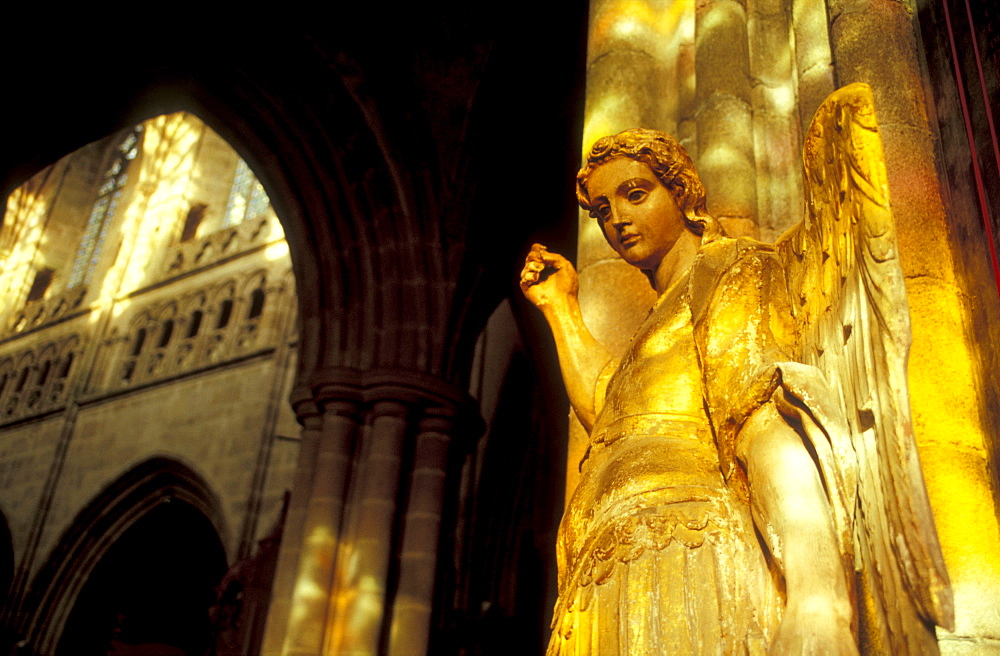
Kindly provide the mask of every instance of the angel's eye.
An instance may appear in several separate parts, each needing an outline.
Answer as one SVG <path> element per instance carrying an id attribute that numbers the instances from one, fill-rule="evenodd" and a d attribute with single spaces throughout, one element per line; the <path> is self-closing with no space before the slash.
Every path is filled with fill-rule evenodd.
<path id="1" fill-rule="evenodd" d="M 603 220 L 608 220 L 611 215 L 611 210 L 610 206 L 605 204 L 606 205 L 601 205 L 596 208 L 594 214 L 599 218 Z"/>
<path id="2" fill-rule="evenodd" d="M 640 203 L 644 200 L 647 195 L 646 191 L 642 189 L 633 189 L 627 193 L 627 198 L 630 203 L 636 204 Z"/>

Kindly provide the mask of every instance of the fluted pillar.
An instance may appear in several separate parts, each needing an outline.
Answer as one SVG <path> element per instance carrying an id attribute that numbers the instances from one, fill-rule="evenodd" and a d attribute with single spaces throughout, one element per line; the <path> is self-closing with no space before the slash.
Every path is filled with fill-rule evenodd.
<path id="1" fill-rule="evenodd" d="M 753 113 L 752 117 L 757 198 L 757 220 L 762 241 L 772 241 L 801 219 L 802 194 L 801 136 L 799 114 L 796 100 L 798 87 L 792 34 L 792 15 L 787 0 L 748 0 L 748 31 L 750 68 L 755 84 L 751 87 L 750 97 Z"/>
<path id="2" fill-rule="evenodd" d="M 264 647 L 265 653 L 298 656 L 309 654 L 424 654 L 428 648 L 440 538 L 451 464 L 450 451 L 458 422 L 474 404 L 460 391 L 440 379 L 412 371 L 328 369 L 316 376 L 311 398 L 300 390 L 295 403 L 303 426 L 303 449 L 283 542 Z"/>
<path id="3" fill-rule="evenodd" d="M 723 225 L 730 234 L 756 236 L 757 193 L 752 114 L 750 99 L 750 70 L 746 7 L 736 0 L 703 0 L 697 4 L 695 29 L 696 49 L 696 80 L 698 149 L 695 155 L 697 168 L 708 193 L 708 209 Z"/>
<path id="4" fill-rule="evenodd" d="M 355 436 L 358 426 L 358 407 L 356 390 L 335 383 L 321 383 L 317 389 L 317 401 L 322 410 L 322 426 L 314 463 L 305 463 L 313 471 L 300 539 L 300 549 L 282 653 L 291 656 L 303 656 L 323 653 L 331 591 L 333 587 L 336 562 L 334 557 L 340 536 L 345 496 L 352 472 L 351 463 Z M 300 479 L 308 475 L 300 472 Z"/>
<path id="5" fill-rule="evenodd" d="M 797 82 L 798 110 L 801 134 L 805 135 L 816 111 L 829 94 L 835 90 L 832 57 L 830 45 L 826 3 L 814 0 L 792 0 L 792 20 L 795 50 L 795 63 Z"/>
<path id="6" fill-rule="evenodd" d="M 427 650 L 433 602 L 433 595 L 446 485 L 451 437 L 455 416 L 455 408 L 446 406 L 427 408 L 420 422 L 416 439 L 409 500 L 405 511 L 400 556 L 400 575 L 390 628 L 389 653 L 393 656 L 422 656 Z"/>
<path id="7" fill-rule="evenodd" d="M 383 621 L 390 599 L 387 588 L 402 463 L 410 404 L 396 398 L 376 401 L 371 409 L 361 454 L 360 477 L 356 486 L 357 498 L 352 501 L 352 522 L 343 532 L 337 577 L 342 581 L 335 587 L 335 601 L 329 623 L 331 654 L 379 654 Z"/>
<path id="8" fill-rule="evenodd" d="M 297 388 L 292 395 L 292 404 L 302 425 L 298 461 L 285 521 L 282 531 L 282 543 L 277 561 L 269 611 L 269 618 L 262 649 L 265 654 L 275 654 L 280 653 L 288 623 L 294 589 L 295 576 L 302 547 L 307 510 L 309 506 L 314 471 L 312 465 L 316 461 L 321 437 L 322 419 L 321 411 L 308 390 Z"/>

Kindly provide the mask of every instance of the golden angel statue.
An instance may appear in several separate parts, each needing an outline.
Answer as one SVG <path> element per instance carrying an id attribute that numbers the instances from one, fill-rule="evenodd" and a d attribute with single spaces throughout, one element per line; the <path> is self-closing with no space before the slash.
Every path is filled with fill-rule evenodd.
<path id="1" fill-rule="evenodd" d="M 578 178 L 578 201 L 599 223 L 609 244 L 621 257 L 644 272 L 659 296 L 622 357 L 613 359 L 584 326 L 577 298 L 577 276 L 570 262 L 536 243 L 521 274 L 521 290 L 544 314 L 554 334 L 571 405 L 590 436 L 578 483 L 559 529 L 559 591 L 548 655 L 938 653 L 933 625 L 952 626 L 951 595 L 910 427 L 906 377 L 909 319 L 888 199 L 884 159 L 869 88 L 856 84 L 837 91 L 821 106 L 804 142 L 807 217 L 774 244 L 727 237 L 706 210 L 705 193 L 689 156 L 673 138 L 656 130 L 634 129 L 596 141 Z"/>

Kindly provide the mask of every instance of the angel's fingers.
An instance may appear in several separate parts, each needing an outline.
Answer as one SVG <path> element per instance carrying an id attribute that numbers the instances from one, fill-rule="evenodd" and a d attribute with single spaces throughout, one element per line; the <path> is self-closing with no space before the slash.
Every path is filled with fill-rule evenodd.
<path id="1" fill-rule="evenodd" d="M 530 271 L 526 271 L 522 273 L 520 281 L 520 285 L 522 289 L 526 289 L 538 283 L 539 279 L 539 274 L 535 272 Z"/>
<path id="2" fill-rule="evenodd" d="M 539 244 L 534 244 L 526 257 L 526 262 L 538 261 L 542 262 L 547 254 L 547 252 L 545 248 Z"/>
<path id="3" fill-rule="evenodd" d="M 541 260 L 545 265 L 560 269 L 564 268 L 569 262 L 565 257 L 558 253 L 550 252 L 546 250 L 541 253 Z"/>

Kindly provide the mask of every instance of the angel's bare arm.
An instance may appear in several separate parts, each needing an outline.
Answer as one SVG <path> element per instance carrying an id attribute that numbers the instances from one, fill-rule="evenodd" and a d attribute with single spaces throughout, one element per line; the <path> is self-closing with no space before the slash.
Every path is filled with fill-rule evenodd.
<path id="1" fill-rule="evenodd" d="M 556 343 L 562 376 L 572 405 L 578 417 L 588 432 L 593 426 L 596 416 L 594 397 L 596 382 L 601 371 L 611 358 L 610 354 L 593 336 L 583 322 L 578 300 L 578 280 L 576 271 L 568 260 L 559 254 L 550 252 L 542 244 L 534 244 L 526 259 L 525 265 L 521 273 L 520 286 L 527 299 L 542 311 L 552 331 Z"/>
<path id="2" fill-rule="evenodd" d="M 779 565 L 786 587 L 786 609 L 778 632 L 772 641 L 769 654 L 831 654 L 854 655 L 858 653 L 851 627 L 853 610 L 848 591 L 845 572 L 834 529 L 832 510 L 814 461 L 800 436 L 779 413 L 772 402 L 767 402 L 749 417 L 740 434 L 738 455 L 748 475 L 754 521 Z"/>

